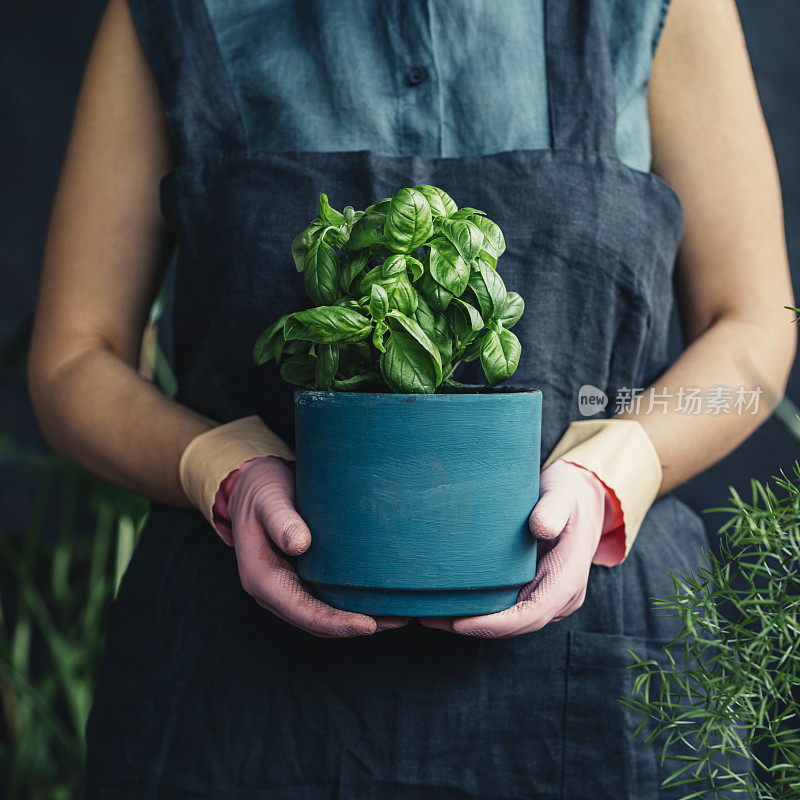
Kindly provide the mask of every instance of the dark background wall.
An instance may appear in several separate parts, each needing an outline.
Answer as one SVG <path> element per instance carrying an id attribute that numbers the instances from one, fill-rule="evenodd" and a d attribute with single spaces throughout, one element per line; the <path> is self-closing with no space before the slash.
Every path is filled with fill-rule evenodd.
<path id="1" fill-rule="evenodd" d="M 0 435 L 12 431 L 18 441 L 43 447 L 27 400 L 21 370 L 24 341 L 34 303 L 48 209 L 63 154 L 82 68 L 104 0 L 76 0 L 67 4 L 46 0 L 6 0 L 0 13 L 0 258 L 0 378 Z M 800 4 L 795 0 L 740 0 L 739 5 L 763 104 L 776 150 L 784 190 L 788 239 L 797 295 L 800 291 L 800 95 L 798 52 L 800 48 Z M 790 469 L 800 450 L 783 425 L 773 419 L 727 460 L 681 489 L 682 496 L 698 510 L 725 503 L 728 484 L 744 489 L 751 476 L 766 478 L 781 469 Z M 0 507 L 5 531 L 22 528 L 29 501 L 26 487 L 18 482 L 4 480 L 0 466 Z M 795 368 L 787 395 L 800 403 L 800 369 Z"/>

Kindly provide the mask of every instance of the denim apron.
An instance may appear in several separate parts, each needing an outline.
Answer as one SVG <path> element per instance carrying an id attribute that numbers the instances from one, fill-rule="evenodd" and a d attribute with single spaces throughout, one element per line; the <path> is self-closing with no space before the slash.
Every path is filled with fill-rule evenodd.
<path id="1" fill-rule="evenodd" d="M 652 658 L 676 632 L 675 622 L 654 613 L 649 599 L 672 592 L 669 569 L 683 574 L 696 567 L 707 538 L 699 518 L 672 496 L 654 503 L 631 554 L 621 567 L 592 567 L 585 604 L 579 611 L 537 633 L 496 641 L 460 637 L 410 624 L 407 628 L 356 640 L 319 640 L 261 610 L 240 588 L 234 553 L 219 540 L 197 512 L 156 505 L 112 609 L 107 646 L 88 731 L 91 798 L 234 798 L 268 800 L 395 800 L 536 799 L 647 800 L 681 795 L 657 788 L 665 776 L 657 752 L 630 738 L 640 719 L 619 702 L 633 688 L 628 649 Z M 459 158 L 388 157 L 372 152 L 253 152 L 249 147 L 227 75 L 201 2 L 132 0 L 132 9 L 159 87 L 180 163 L 162 182 L 163 211 L 174 227 L 179 247 L 173 309 L 174 363 L 181 402 L 222 422 L 258 412 L 271 428 L 292 443 L 292 392 L 273 367 L 255 368 L 250 353 L 256 336 L 272 319 L 309 303 L 289 257 L 292 237 L 314 216 L 316 197 L 326 191 L 333 205 L 363 207 L 403 187 L 425 182 L 444 188 L 458 203 L 484 209 L 504 230 L 508 246 L 499 266 L 507 284 L 524 296 L 527 311 L 515 329 L 524 349 L 514 383 L 544 391 L 543 455 L 549 452 L 578 412 L 578 390 L 589 383 L 613 397 L 620 388 L 644 386 L 666 369 L 672 269 L 682 230 L 681 203 L 664 181 L 620 164 L 615 146 L 615 97 L 608 47 L 597 0 L 551 0 L 546 7 L 546 41 L 552 148 Z M 463 380 L 481 381 L 467 366 Z"/>

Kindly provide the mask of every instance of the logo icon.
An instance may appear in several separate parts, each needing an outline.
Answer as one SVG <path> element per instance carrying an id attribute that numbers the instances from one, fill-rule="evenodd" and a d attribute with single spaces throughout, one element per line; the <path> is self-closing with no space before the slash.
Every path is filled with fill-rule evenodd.
<path id="1" fill-rule="evenodd" d="M 579 389 L 578 400 L 578 405 L 580 414 L 587 417 L 592 416 L 604 410 L 608 403 L 608 397 L 603 391 L 591 385 L 584 385 Z"/>

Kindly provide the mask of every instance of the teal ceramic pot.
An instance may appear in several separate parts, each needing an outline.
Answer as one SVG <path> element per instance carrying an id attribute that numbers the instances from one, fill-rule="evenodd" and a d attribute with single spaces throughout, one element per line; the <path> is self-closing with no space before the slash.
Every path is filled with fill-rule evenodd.
<path id="1" fill-rule="evenodd" d="M 295 395 L 295 411 L 298 509 L 312 530 L 312 546 L 298 560 L 299 573 L 321 599 L 338 608 L 370 614 L 413 616 L 466 615 L 496 612 L 514 604 L 520 587 L 535 577 L 536 546 L 528 530 L 527 519 L 539 496 L 541 392 L 501 390 L 428 395 L 409 395 L 298 390 Z"/>

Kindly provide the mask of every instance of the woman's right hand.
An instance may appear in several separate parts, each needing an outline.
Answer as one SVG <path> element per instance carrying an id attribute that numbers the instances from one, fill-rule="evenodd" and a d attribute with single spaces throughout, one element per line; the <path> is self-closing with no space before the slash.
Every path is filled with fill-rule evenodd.
<path id="1" fill-rule="evenodd" d="M 227 498 L 226 515 L 230 520 L 239 573 L 243 588 L 261 606 L 287 622 L 311 634 L 321 637 L 349 637 L 370 635 L 379 631 L 403 626 L 408 621 L 400 618 L 378 618 L 336 609 L 313 597 L 302 582 L 293 566 L 284 556 L 296 556 L 306 551 L 311 543 L 311 532 L 295 508 L 294 473 L 282 458 L 270 457 L 256 458 L 247 462 L 232 476 L 234 483 L 225 487 Z"/>

